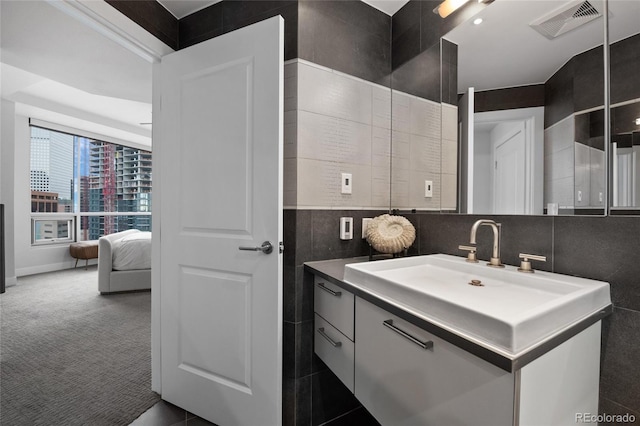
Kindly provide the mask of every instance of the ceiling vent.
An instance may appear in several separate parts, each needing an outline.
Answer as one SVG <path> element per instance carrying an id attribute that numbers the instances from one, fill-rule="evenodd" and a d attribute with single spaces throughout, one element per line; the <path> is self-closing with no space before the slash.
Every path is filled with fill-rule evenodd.
<path id="1" fill-rule="evenodd" d="M 602 14 L 588 1 L 579 0 L 568 4 L 559 8 L 528 24 L 534 29 L 549 39 L 553 39 L 576 28 L 602 16 Z"/>

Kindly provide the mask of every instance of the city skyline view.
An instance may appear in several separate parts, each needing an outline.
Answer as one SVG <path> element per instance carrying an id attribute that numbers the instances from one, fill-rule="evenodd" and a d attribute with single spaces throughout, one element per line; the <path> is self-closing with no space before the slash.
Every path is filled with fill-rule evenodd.
<path id="1" fill-rule="evenodd" d="M 81 216 L 79 240 L 96 239 L 101 236 L 127 229 L 151 230 L 151 215 L 126 215 L 132 212 L 151 212 L 152 152 L 36 127 L 31 127 L 31 191 L 32 213 L 51 212 L 81 213 L 112 212 L 124 213 L 117 216 Z"/>

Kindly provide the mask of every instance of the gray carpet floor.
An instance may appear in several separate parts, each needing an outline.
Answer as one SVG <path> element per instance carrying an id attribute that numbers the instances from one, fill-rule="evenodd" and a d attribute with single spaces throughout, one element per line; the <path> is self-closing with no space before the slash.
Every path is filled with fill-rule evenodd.
<path id="1" fill-rule="evenodd" d="M 94 266 L 87 271 L 81 268 L 19 278 L 17 286 L 8 288 L 6 293 L 0 296 L 0 424 L 4 426 L 37 425 L 127 425 L 159 400 L 159 396 L 151 391 L 150 306 L 150 292 L 127 293 L 102 296 L 97 292 L 97 272 Z"/>

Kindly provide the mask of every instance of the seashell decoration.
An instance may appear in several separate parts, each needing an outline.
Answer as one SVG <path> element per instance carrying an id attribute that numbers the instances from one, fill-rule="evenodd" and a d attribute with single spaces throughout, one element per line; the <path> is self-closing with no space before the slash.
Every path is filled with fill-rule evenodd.
<path id="1" fill-rule="evenodd" d="M 405 217 L 387 214 L 383 214 L 374 218 L 369 222 L 366 233 L 366 239 L 373 248 L 380 253 L 393 254 L 401 252 L 411 246 L 415 240 L 415 228 Z"/>

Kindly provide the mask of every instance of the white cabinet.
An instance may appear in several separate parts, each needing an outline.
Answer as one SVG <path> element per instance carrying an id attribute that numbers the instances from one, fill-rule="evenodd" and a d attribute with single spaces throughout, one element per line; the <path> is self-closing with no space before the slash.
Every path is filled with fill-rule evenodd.
<path id="1" fill-rule="evenodd" d="M 354 389 L 354 295 L 315 275 L 314 280 L 314 299 L 315 321 L 314 351 L 352 393 Z"/>
<path id="2" fill-rule="evenodd" d="M 490 426 L 511 425 L 513 421 L 513 378 L 511 374 L 411 324 L 360 298 L 356 298 L 356 333 L 355 394 L 358 399 L 382 425 L 485 425 Z"/>

